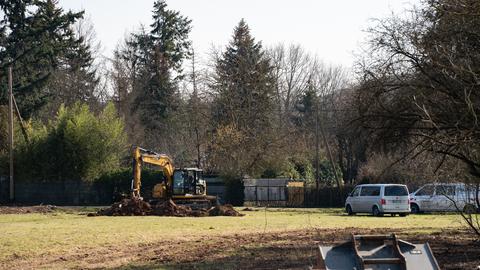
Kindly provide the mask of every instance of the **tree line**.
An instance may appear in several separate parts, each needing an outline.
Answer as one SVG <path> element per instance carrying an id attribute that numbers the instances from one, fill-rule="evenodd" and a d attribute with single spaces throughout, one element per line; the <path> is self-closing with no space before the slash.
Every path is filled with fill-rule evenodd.
<path id="1" fill-rule="evenodd" d="M 13 67 L 15 96 L 22 116 L 33 128 L 43 125 L 45 130 L 66 117 L 65 107 L 80 113 L 85 103 L 93 115 L 108 114 L 105 107 L 114 106 L 116 118 L 120 119 L 125 139 L 115 137 L 120 151 L 110 146 L 104 150 L 114 152 L 119 165 L 128 166 L 128 145 L 138 145 L 171 155 L 178 166 L 197 166 L 232 179 L 245 177 L 286 177 L 305 180 L 311 184 L 333 185 L 383 181 L 413 184 L 437 180 L 448 181 L 454 180 L 480 182 L 478 111 L 480 104 L 478 84 L 479 71 L 480 4 L 474 0 L 426 0 L 405 14 L 376 20 L 352 72 L 338 66 L 326 64 L 297 44 L 264 45 L 253 36 L 246 21 L 242 20 L 235 26 L 229 43 L 211 52 L 207 60 L 194 51 L 189 35 L 194 23 L 179 11 L 170 9 L 164 0 L 157 1 L 153 4 L 151 23 L 127 35 L 120 41 L 111 58 L 100 57 L 93 27 L 82 12 L 64 11 L 55 0 L 27 1 L 0 1 L 0 7 L 3 13 L 0 23 L 0 98 L 2 120 L 0 154 L 5 155 L 8 148 L 6 136 L 7 67 Z"/>

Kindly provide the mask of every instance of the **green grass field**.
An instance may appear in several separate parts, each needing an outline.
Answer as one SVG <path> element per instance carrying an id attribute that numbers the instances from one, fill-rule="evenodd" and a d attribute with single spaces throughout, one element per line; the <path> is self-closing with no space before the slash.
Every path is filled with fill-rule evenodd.
<path id="1" fill-rule="evenodd" d="M 411 233 L 427 234 L 444 230 L 462 228 L 463 224 L 458 215 L 411 215 L 407 217 L 397 217 L 347 216 L 339 209 L 267 209 L 259 208 L 254 211 L 242 212 L 246 215 L 242 217 L 204 217 L 200 218 L 156 217 L 152 216 L 142 217 L 87 217 L 83 211 L 63 210 L 48 214 L 10 214 L 0 215 L 0 265 L 8 266 L 9 262 L 16 261 L 34 262 L 39 258 L 58 257 L 64 254 L 71 255 L 77 252 L 87 250 L 91 251 L 133 246 L 152 245 L 156 243 L 182 241 L 194 241 L 201 235 L 204 242 L 209 237 L 217 239 L 233 235 L 255 234 L 297 231 L 315 229 L 332 229 L 340 230 L 349 228 L 366 229 L 387 228 L 393 230 L 407 231 Z"/>

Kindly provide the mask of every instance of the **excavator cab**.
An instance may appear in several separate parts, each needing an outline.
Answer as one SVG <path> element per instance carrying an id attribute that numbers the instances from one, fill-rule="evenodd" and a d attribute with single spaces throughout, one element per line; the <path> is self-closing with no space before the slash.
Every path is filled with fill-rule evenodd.
<path id="1" fill-rule="evenodd" d="M 186 195 L 184 196 L 193 195 L 206 195 L 206 182 L 202 178 L 202 170 L 197 168 L 185 168 L 181 169 L 175 169 L 173 176 L 173 195 Z"/>

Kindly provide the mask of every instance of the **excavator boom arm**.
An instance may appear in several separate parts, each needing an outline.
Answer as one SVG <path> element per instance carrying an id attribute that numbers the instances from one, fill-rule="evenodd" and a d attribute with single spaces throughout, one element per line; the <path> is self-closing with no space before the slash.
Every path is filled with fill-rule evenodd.
<path id="1" fill-rule="evenodd" d="M 165 176 L 166 176 L 167 182 L 166 184 L 167 190 L 171 187 L 173 179 L 174 169 L 173 162 L 170 157 L 166 155 L 160 154 L 147 150 L 143 149 L 139 147 L 135 147 L 133 155 L 133 169 L 134 177 L 132 187 L 132 196 L 136 198 L 140 198 L 141 176 L 141 171 L 143 163 L 155 165 L 161 167 Z"/>

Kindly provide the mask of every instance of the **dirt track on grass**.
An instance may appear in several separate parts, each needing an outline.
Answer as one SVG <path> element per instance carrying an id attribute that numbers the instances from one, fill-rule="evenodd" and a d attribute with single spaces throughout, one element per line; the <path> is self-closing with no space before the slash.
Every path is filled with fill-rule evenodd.
<path id="1" fill-rule="evenodd" d="M 318 244 L 328 244 L 339 243 L 347 239 L 351 233 L 374 234 L 391 232 L 384 229 L 374 230 L 360 230 L 352 228 L 336 230 L 329 229 L 290 231 L 276 233 L 234 234 L 221 236 L 195 237 L 188 237 L 146 244 L 101 247 L 85 250 L 77 249 L 67 254 L 51 254 L 33 258 L 11 257 L 8 264 L 0 264 L 0 268 L 11 269 L 60 269 L 64 268 L 83 269 L 149 269 L 156 268 L 181 269 L 305 269 L 314 264 Z M 480 246 L 474 242 L 468 232 L 455 230 L 423 235 L 415 236 L 405 231 L 395 231 L 402 239 L 416 243 L 429 242 L 442 269 L 476 269 L 480 264 Z"/>

